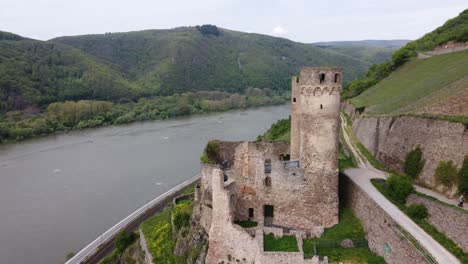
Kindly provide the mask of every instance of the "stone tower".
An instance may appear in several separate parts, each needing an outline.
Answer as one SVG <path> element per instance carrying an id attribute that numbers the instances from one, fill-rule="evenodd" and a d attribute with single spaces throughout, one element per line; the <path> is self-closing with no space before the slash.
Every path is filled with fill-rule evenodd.
<path id="1" fill-rule="evenodd" d="M 340 102 L 340 97 L 343 75 L 342 69 L 327 67 L 309 67 L 301 69 L 300 76 L 292 78 L 291 140 L 291 160 L 299 160 L 300 167 L 304 169 L 305 175 L 305 180 L 311 184 L 311 190 L 314 194 L 314 203 L 322 204 L 322 208 L 331 214 L 325 213 L 329 219 L 323 226 L 330 226 L 338 223 L 338 145 L 340 120 L 339 116 Z"/>

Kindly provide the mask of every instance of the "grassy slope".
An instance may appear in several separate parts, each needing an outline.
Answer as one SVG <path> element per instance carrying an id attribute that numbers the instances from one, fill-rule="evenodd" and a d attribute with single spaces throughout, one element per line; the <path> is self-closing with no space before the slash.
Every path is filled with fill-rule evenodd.
<path id="1" fill-rule="evenodd" d="M 436 56 L 428 59 L 414 59 L 401 67 L 379 83 L 350 101 L 357 107 L 365 107 L 372 106 L 370 114 L 387 114 L 402 113 L 402 111 L 409 112 L 416 110 L 415 106 L 422 107 L 453 93 L 453 89 L 447 88 L 451 84 L 467 76 L 468 74 L 468 51 L 459 52 Z M 464 90 L 468 89 L 468 85 L 465 81 L 462 85 L 455 86 L 456 90 L 462 89 Z M 436 93 L 432 100 L 427 100 L 427 98 Z M 444 94 L 439 94 L 442 89 Z"/>

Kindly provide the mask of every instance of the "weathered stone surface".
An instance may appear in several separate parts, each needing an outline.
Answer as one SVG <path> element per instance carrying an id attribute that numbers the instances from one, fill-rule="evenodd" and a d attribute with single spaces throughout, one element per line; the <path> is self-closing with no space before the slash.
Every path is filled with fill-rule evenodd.
<path id="1" fill-rule="evenodd" d="M 468 252 L 468 214 L 454 209 L 435 201 L 413 194 L 408 197 L 407 202 L 409 204 L 423 204 L 428 210 L 428 219 L 429 223 L 436 227 L 440 232 L 444 233 L 447 237 L 451 239 L 456 243 L 462 248 L 464 252 Z"/>
<path id="2" fill-rule="evenodd" d="M 437 183 L 434 174 L 439 162 L 451 160 L 460 168 L 464 157 L 468 152 L 468 133 L 463 124 L 424 118 L 408 117 L 359 117 L 354 119 L 353 124 L 353 130 L 358 140 L 380 161 L 386 166 L 400 173 L 403 173 L 405 158 L 408 152 L 420 145 L 423 152 L 423 157 L 426 161 L 423 170 L 417 179 L 417 183 L 435 190 L 450 197 L 454 197 L 458 191 L 455 185 L 453 188 L 447 188 Z"/>
<path id="3" fill-rule="evenodd" d="M 409 259 L 412 264 L 421 263 L 426 263 L 425 259 L 415 248 L 412 244 L 399 230 L 397 223 L 378 205 L 362 190 L 350 180 L 343 176 L 343 180 L 345 193 L 345 198 L 343 199 L 353 212 L 361 221 L 367 234 L 367 238 L 369 243 L 369 248 L 375 253 L 384 257 L 387 263 L 392 264 L 408 263 Z M 384 249 L 386 248 L 390 249 L 390 252 Z"/>
<path id="4" fill-rule="evenodd" d="M 353 248 L 354 246 L 354 244 L 352 240 L 350 239 L 345 239 L 340 242 L 340 246 L 343 248 Z"/>

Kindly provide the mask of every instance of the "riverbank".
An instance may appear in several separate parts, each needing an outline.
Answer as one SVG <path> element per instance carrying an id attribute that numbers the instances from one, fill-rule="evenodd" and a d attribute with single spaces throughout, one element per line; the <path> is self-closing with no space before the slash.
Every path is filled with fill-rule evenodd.
<path id="1" fill-rule="evenodd" d="M 289 94 L 275 94 L 269 89 L 261 89 L 253 88 L 244 95 L 213 91 L 209 92 L 186 93 L 163 97 L 143 98 L 136 102 L 123 102 L 115 104 L 107 101 L 94 101 L 86 100 L 51 103 L 43 112 L 37 109 L 27 109 L 23 111 L 13 111 L 0 116 L 0 143 L 19 141 L 31 138 L 83 129 L 130 123 L 137 121 L 162 120 L 183 116 L 197 115 L 215 112 L 221 112 L 236 109 L 244 109 L 263 106 L 278 105 L 283 104 L 289 101 Z"/>

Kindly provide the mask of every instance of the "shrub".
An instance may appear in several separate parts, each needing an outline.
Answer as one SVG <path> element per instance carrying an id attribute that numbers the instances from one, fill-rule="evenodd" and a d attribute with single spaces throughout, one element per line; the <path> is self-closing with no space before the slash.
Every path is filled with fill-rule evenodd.
<path id="1" fill-rule="evenodd" d="M 196 28 L 204 35 L 213 35 L 218 36 L 220 33 L 219 29 L 214 25 L 206 24 L 208 25 L 196 26 Z"/>
<path id="2" fill-rule="evenodd" d="M 459 172 L 459 186 L 458 184 L 459 192 L 461 193 L 468 194 L 468 156 L 467 154 L 464 158 L 464 160 L 461 168 Z"/>
<path id="3" fill-rule="evenodd" d="M 412 205 L 408 206 L 406 211 L 407 213 L 412 219 L 417 220 L 422 220 L 426 218 L 427 218 L 428 214 L 427 209 L 424 205 L 420 204 L 410 204 Z"/>
<path id="4" fill-rule="evenodd" d="M 209 141 L 206 146 L 204 152 L 200 158 L 200 159 L 202 163 L 213 164 L 219 163 L 219 147 L 218 142 L 214 141 Z"/>
<path id="5" fill-rule="evenodd" d="M 124 230 L 122 230 L 122 231 L 118 233 L 115 244 L 117 251 L 121 253 L 122 252 L 136 240 L 136 234 L 132 232 L 128 232 Z"/>
<path id="6" fill-rule="evenodd" d="M 408 177 L 396 175 L 392 175 L 386 180 L 387 186 L 388 196 L 395 201 L 401 204 L 405 204 L 406 203 L 406 199 L 414 190 L 411 179 Z"/>
<path id="7" fill-rule="evenodd" d="M 177 230 L 181 229 L 183 227 L 189 226 L 193 206 L 192 203 L 183 203 L 176 205 L 176 206 L 174 210 L 173 217 L 173 219 L 174 225 Z"/>
<path id="8" fill-rule="evenodd" d="M 456 167 L 451 160 L 447 161 L 440 161 L 438 166 L 435 171 L 435 174 L 436 182 L 445 186 L 449 188 L 453 186 L 457 181 L 458 176 L 458 172 Z"/>
<path id="9" fill-rule="evenodd" d="M 425 164 L 425 160 L 423 159 L 422 158 L 423 154 L 421 149 L 419 145 L 413 150 L 412 150 L 407 154 L 405 159 L 404 170 L 407 175 L 412 177 L 414 179 L 419 175 L 423 168 Z"/>

